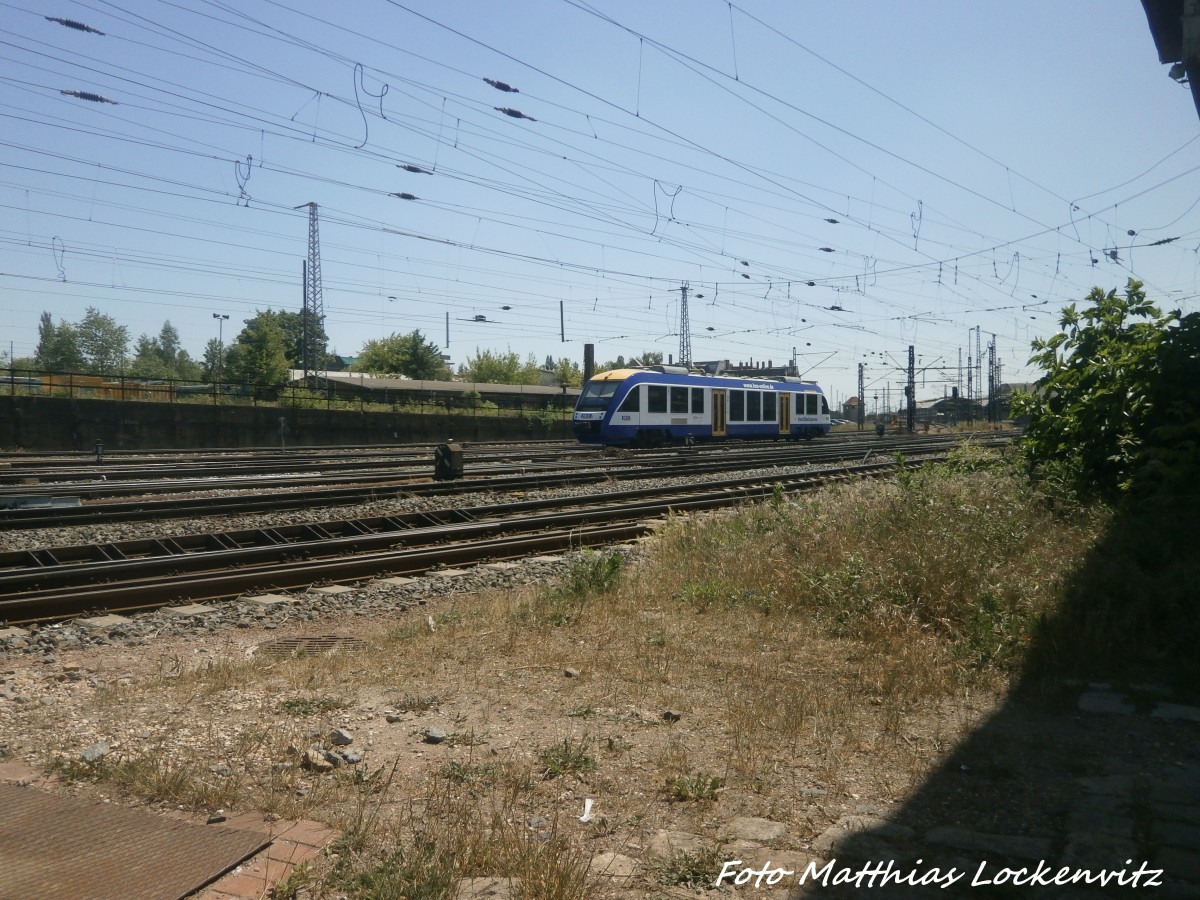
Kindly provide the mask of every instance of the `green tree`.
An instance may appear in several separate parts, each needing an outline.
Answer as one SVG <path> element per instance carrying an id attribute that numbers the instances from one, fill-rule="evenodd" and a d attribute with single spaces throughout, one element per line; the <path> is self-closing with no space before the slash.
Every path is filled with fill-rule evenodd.
<path id="1" fill-rule="evenodd" d="M 416 379 L 445 380 L 450 377 L 450 370 L 443 360 L 439 346 L 425 339 L 419 330 L 415 330 L 406 335 L 392 334 L 384 338 L 367 341 L 359 352 L 356 367 L 360 370 L 377 375 L 397 374 Z"/>
<path id="2" fill-rule="evenodd" d="M 1176 313 L 1178 325 L 1169 329 L 1158 348 L 1157 376 L 1149 394 L 1149 412 L 1144 426 L 1142 462 L 1134 476 L 1132 486 L 1142 494 L 1155 491 L 1172 496 L 1188 495 L 1194 504 L 1195 495 L 1200 492 L 1200 314 L 1192 313 L 1181 317 Z"/>
<path id="3" fill-rule="evenodd" d="M 78 333 L 73 325 L 61 319 L 56 326 L 49 311 L 43 311 L 39 321 L 39 338 L 34 357 L 36 369 L 46 372 L 82 372 L 85 366 L 84 360 L 79 348 Z"/>
<path id="4" fill-rule="evenodd" d="M 531 353 L 523 364 L 517 354 L 510 350 L 504 353 L 498 353 L 488 350 L 480 351 L 477 347 L 476 355 L 468 358 L 467 363 L 460 368 L 459 375 L 473 382 L 495 384 L 538 384 L 540 380 L 540 367 Z"/>
<path id="5" fill-rule="evenodd" d="M 76 327 L 79 352 L 83 359 L 85 369 L 91 373 L 104 375 L 123 373 L 128 347 L 128 328 L 117 324 L 111 316 L 101 313 L 93 307 L 88 307 L 83 318 Z"/>
<path id="6" fill-rule="evenodd" d="M 259 386 L 270 386 L 282 384 L 287 380 L 290 368 L 285 336 L 277 315 L 268 310 L 258 312 L 254 318 L 245 321 L 245 326 L 225 354 L 223 380 L 236 381 Z"/>
<path id="7" fill-rule="evenodd" d="M 204 380 L 210 382 L 225 380 L 228 373 L 223 365 L 227 350 L 217 338 L 211 338 L 206 344 L 200 368 L 200 377 Z"/>
<path id="8" fill-rule="evenodd" d="M 309 367 L 314 370 L 327 368 L 328 358 L 328 337 L 324 329 L 324 323 L 311 312 L 267 311 L 258 315 L 266 315 L 274 317 L 283 335 L 286 355 L 292 368 L 302 368 L 304 361 L 304 347 L 306 338 L 309 348 Z"/>
<path id="9" fill-rule="evenodd" d="M 614 360 L 598 365 L 596 372 L 602 372 L 634 366 L 644 366 L 661 365 L 663 361 L 663 353 L 659 351 L 644 351 L 643 353 L 626 360 L 624 356 L 620 355 Z"/>
<path id="10" fill-rule="evenodd" d="M 1185 318 L 1177 311 L 1164 314 L 1146 299 L 1142 284 L 1131 278 L 1122 297 L 1095 287 L 1085 300 L 1091 305 L 1078 311 L 1073 303 L 1062 312 L 1059 334 L 1035 341 L 1031 361 L 1045 372 L 1033 394 L 1016 397 L 1013 414 L 1029 418 L 1021 443 L 1028 460 L 1040 472 L 1061 477 L 1080 490 L 1114 497 L 1137 479 L 1169 471 L 1175 483 L 1181 469 L 1195 472 L 1198 427 L 1200 367 L 1196 353 L 1200 343 L 1200 322 L 1194 314 Z"/>
<path id="11" fill-rule="evenodd" d="M 143 333 L 134 344 L 134 355 L 128 370 L 133 374 L 145 377 L 167 379 L 192 379 L 200 376 L 200 367 L 181 346 L 177 329 L 167 320 L 163 325 L 158 336 L 153 338 Z"/>
<path id="12" fill-rule="evenodd" d="M 556 383 L 560 385 L 564 383 L 571 387 L 581 387 L 583 383 L 583 371 L 577 363 L 565 357 L 555 361 L 551 357 L 547 357 L 547 363 L 546 370 L 552 372 Z"/>

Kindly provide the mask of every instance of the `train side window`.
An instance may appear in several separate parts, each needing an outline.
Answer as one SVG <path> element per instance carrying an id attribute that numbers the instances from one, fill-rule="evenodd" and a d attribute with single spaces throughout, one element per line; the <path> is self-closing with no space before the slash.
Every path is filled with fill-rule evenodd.
<path id="1" fill-rule="evenodd" d="M 776 397 L 774 392 L 764 392 L 762 399 L 762 411 L 763 421 L 775 421 L 777 416 L 776 407 Z"/>
<path id="2" fill-rule="evenodd" d="M 745 421 L 745 391 L 739 390 L 731 390 L 729 393 L 729 408 L 728 421 Z"/>
<path id="3" fill-rule="evenodd" d="M 667 389 L 665 386 L 647 385 L 647 411 L 650 413 L 667 413 Z"/>
<path id="4" fill-rule="evenodd" d="M 812 393 L 807 393 L 805 396 L 805 415 L 817 415 L 817 395 Z"/>
<path id="5" fill-rule="evenodd" d="M 691 388 L 691 410 L 692 414 L 703 414 L 705 410 L 704 393 L 704 388 Z"/>
<path id="6" fill-rule="evenodd" d="M 670 412 L 673 414 L 687 414 L 688 410 L 688 388 L 684 387 L 670 387 Z"/>
<path id="7" fill-rule="evenodd" d="M 821 415 L 829 415 L 829 408 L 826 399 L 824 395 L 820 395 L 820 399 Z"/>
<path id="8" fill-rule="evenodd" d="M 618 411 L 625 413 L 636 413 L 640 412 L 640 406 L 641 386 L 637 385 L 632 388 L 622 402 Z"/>
<path id="9" fill-rule="evenodd" d="M 756 391 L 748 391 L 747 416 L 747 420 L 754 422 L 761 421 L 762 415 L 762 392 Z"/>

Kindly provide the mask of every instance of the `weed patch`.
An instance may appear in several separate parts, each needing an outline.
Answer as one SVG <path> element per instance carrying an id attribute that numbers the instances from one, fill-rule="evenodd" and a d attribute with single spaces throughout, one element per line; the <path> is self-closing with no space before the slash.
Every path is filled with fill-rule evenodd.
<path id="1" fill-rule="evenodd" d="M 577 743 L 564 738 L 561 743 L 538 751 L 537 757 L 543 768 L 544 777 L 552 778 L 564 775 L 581 775 L 596 771 L 597 766 L 596 760 L 589 752 L 588 741 L 582 737 Z"/>
<path id="2" fill-rule="evenodd" d="M 723 853 L 719 847 L 714 846 L 693 851 L 678 852 L 657 865 L 655 875 L 661 885 L 696 889 L 708 888 L 714 885 L 723 863 Z"/>
<path id="3" fill-rule="evenodd" d="M 724 779 L 708 773 L 699 772 L 688 775 L 668 778 L 665 787 L 665 792 L 668 799 L 677 802 L 715 801 L 724 785 Z"/>
<path id="4" fill-rule="evenodd" d="M 278 710 L 295 716 L 312 716 L 344 708 L 349 704 L 344 700 L 328 697 L 319 697 L 317 698 L 293 698 L 280 702 Z"/>

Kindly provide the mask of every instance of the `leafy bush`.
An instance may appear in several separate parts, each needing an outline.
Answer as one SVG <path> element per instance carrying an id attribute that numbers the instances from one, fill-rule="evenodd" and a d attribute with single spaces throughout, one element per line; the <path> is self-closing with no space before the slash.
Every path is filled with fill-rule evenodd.
<path id="1" fill-rule="evenodd" d="M 1073 303 L 1063 311 L 1058 335 L 1034 341 L 1032 361 L 1046 373 L 1038 382 L 1036 394 L 1015 397 L 1013 415 L 1029 418 L 1021 445 L 1033 469 L 1049 481 L 1060 482 L 1081 492 L 1114 498 L 1136 483 L 1147 489 L 1193 490 L 1200 462 L 1200 315 L 1165 314 L 1147 300 L 1142 285 L 1131 278 L 1122 297 L 1095 287 L 1086 299 L 1090 306 L 1078 311 Z"/>

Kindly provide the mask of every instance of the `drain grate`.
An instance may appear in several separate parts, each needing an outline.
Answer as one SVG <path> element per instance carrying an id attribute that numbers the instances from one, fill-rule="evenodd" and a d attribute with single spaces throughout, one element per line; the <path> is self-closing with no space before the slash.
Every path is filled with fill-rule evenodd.
<path id="1" fill-rule="evenodd" d="M 368 647 L 365 641 L 357 637 L 341 635 L 320 635 L 278 639 L 260 646 L 259 651 L 264 654 L 275 656 L 290 656 L 298 653 L 313 654 L 325 654 L 337 652 L 351 652 L 364 650 Z"/>

